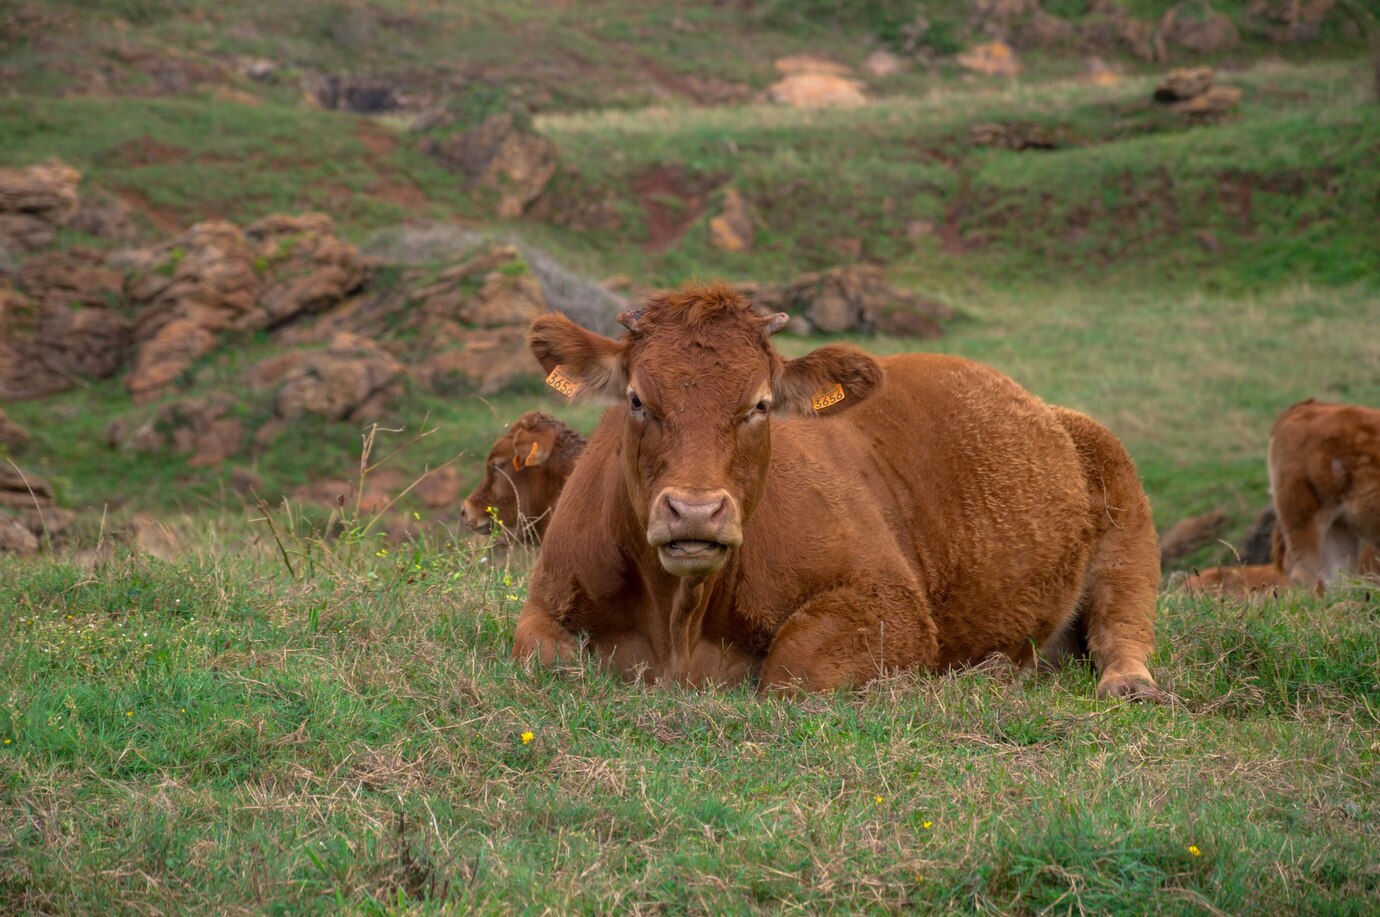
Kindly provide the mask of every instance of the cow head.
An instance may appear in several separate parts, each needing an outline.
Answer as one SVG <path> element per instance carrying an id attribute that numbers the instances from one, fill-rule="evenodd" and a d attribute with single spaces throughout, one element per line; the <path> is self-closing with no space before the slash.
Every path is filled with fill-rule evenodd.
<path id="1" fill-rule="evenodd" d="M 482 533 L 490 532 L 495 521 L 508 533 L 524 540 L 532 540 L 540 535 L 545 526 L 546 518 L 564 482 L 564 475 L 548 466 L 564 427 L 559 421 L 542 412 L 531 411 L 518 418 L 494 444 L 486 462 L 484 477 L 462 505 L 462 518 L 473 529 Z"/>
<path id="2" fill-rule="evenodd" d="M 556 313 L 535 320 L 529 340 L 533 353 L 549 375 L 547 383 L 570 396 L 616 403 L 624 426 L 622 469 L 628 497 L 649 542 L 657 551 L 662 568 L 673 575 L 702 578 L 722 567 L 728 551 L 742 543 L 743 527 L 762 495 L 770 454 L 770 416 L 843 411 L 857 404 L 880 386 L 883 372 L 873 358 L 849 345 L 829 344 L 795 360 L 782 358 L 768 338 L 786 325 L 786 314 L 759 315 L 730 286 L 694 286 L 653 298 L 643 309 L 618 316 L 628 330 L 620 341 L 591 333 Z"/>

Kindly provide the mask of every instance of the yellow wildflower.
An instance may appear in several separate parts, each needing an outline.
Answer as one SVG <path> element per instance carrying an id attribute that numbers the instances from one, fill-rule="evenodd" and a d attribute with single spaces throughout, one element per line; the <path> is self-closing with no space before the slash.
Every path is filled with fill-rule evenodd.
<path id="1" fill-rule="evenodd" d="M 1190 854 L 1195 857 L 1199 857 L 1203 854 L 1200 848 L 1195 845 L 1189 845 L 1187 849 Z"/>
<path id="2" fill-rule="evenodd" d="M 133 711 L 131 710 L 126 712 L 127 717 L 132 717 L 133 715 Z"/>
<path id="3" fill-rule="evenodd" d="M 875 802 L 879 804 L 884 801 L 884 797 L 880 795 L 876 795 L 874 798 Z"/>
<path id="4" fill-rule="evenodd" d="M 10 738 L 6 738 L 3 740 L 3 744 L 7 746 L 11 744 L 12 740 Z"/>
<path id="5" fill-rule="evenodd" d="M 932 821 L 924 821 L 922 824 L 922 828 L 926 830 L 930 829 L 932 826 Z"/>
<path id="6" fill-rule="evenodd" d="M 534 738 L 534 733 L 530 731 L 526 731 L 521 734 L 521 740 L 524 745 L 530 743 Z"/>

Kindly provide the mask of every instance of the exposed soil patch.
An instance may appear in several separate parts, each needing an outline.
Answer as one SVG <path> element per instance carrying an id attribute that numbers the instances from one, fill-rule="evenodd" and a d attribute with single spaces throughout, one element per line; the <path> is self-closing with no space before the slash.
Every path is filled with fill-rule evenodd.
<path id="1" fill-rule="evenodd" d="M 184 160 L 191 156 L 191 152 L 184 148 L 163 143 L 147 135 L 123 143 L 118 149 L 118 155 L 130 166 L 144 166 L 163 165 Z"/>
<path id="2" fill-rule="evenodd" d="M 356 126 L 354 133 L 355 137 L 365 146 L 372 158 L 378 158 L 390 155 L 396 147 L 396 137 L 374 125 L 367 122 L 363 122 Z"/>
<path id="3" fill-rule="evenodd" d="M 648 236 L 643 245 L 644 250 L 655 252 L 666 251 L 704 214 L 707 194 L 714 184 L 707 176 L 690 176 L 680 167 L 657 165 L 641 173 L 633 179 L 632 186 L 647 223 Z"/>
<path id="4" fill-rule="evenodd" d="M 161 233 L 177 233 L 186 225 L 180 214 L 173 208 L 153 204 L 144 192 L 130 188 L 117 188 L 116 192 L 119 198 L 133 210 L 146 218 L 151 225 Z M 210 214 L 206 214 L 207 219 L 213 218 Z"/>

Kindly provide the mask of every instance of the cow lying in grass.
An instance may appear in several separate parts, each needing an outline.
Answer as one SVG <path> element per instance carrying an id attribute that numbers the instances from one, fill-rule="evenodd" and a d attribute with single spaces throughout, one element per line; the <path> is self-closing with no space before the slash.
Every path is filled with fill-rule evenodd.
<path id="1" fill-rule="evenodd" d="M 1380 575 L 1380 557 L 1375 544 L 1380 541 L 1380 411 L 1356 406 L 1321 403 L 1310 399 L 1287 408 L 1273 426 L 1268 451 L 1268 471 L 1276 515 L 1270 564 L 1209 568 L 1185 580 L 1186 589 L 1228 595 L 1252 595 L 1292 585 L 1304 585 L 1320 590 L 1345 572 Z"/>
<path id="2" fill-rule="evenodd" d="M 473 530 L 489 533 L 496 522 L 508 537 L 531 543 L 539 542 L 550 521 L 551 512 L 585 445 L 585 439 L 560 421 L 540 411 L 531 411 L 519 417 L 495 443 L 486 461 L 484 477 L 462 505 L 462 518 Z"/>
<path id="3" fill-rule="evenodd" d="M 1268 449 L 1268 465 L 1271 493 L 1277 513 L 1277 530 L 1282 536 L 1282 569 L 1290 582 L 1323 588 L 1343 573 L 1356 569 L 1363 543 L 1380 544 L 1380 410 L 1351 405 L 1321 403 L 1310 399 L 1287 408 L 1273 426 Z"/>
<path id="4" fill-rule="evenodd" d="M 579 653 L 581 634 L 593 651 L 627 677 L 683 684 L 735 683 L 756 676 L 763 690 L 829 690 L 904 668 L 943 669 L 999 656 L 1029 665 L 1043 647 L 1076 637 L 1099 667 L 1098 696 L 1153 698 L 1160 694 L 1148 669 L 1160 572 L 1156 536 L 1140 481 L 1128 454 L 1110 432 L 1082 414 L 1047 405 L 992 369 L 956 357 L 920 354 L 875 358 L 847 344 L 827 345 L 795 360 L 782 359 L 768 339 L 787 322 L 787 315 L 761 316 L 725 284 L 666 293 L 619 319 L 628 330 L 620 341 L 596 335 L 555 314 L 533 322 L 530 345 L 558 391 L 616 403 L 604 415 L 555 510 L 516 630 L 514 653 L 548 662 Z"/>

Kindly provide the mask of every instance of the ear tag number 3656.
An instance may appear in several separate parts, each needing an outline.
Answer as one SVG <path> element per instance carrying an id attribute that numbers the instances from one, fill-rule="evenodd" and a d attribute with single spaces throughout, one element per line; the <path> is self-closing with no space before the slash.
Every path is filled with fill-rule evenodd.
<path id="1" fill-rule="evenodd" d="M 817 411 L 834 405 L 844 400 L 846 396 L 844 390 L 840 384 L 835 383 L 831 386 L 823 386 L 815 392 L 811 399 L 812 407 Z"/>
<path id="2" fill-rule="evenodd" d="M 574 397 L 580 387 L 580 383 L 567 377 L 562 371 L 562 366 L 556 366 L 545 379 L 546 384 L 567 397 Z"/>

